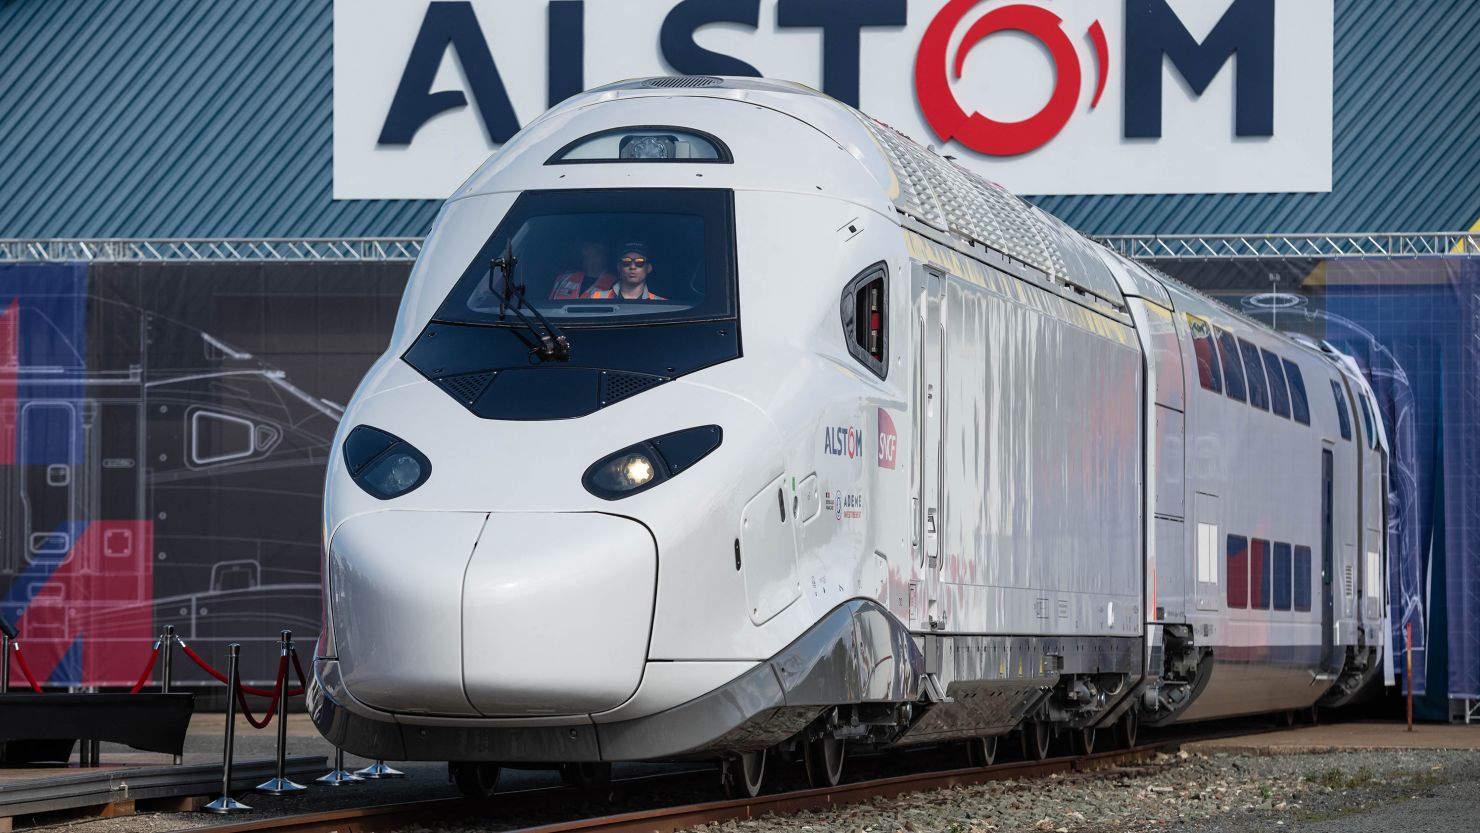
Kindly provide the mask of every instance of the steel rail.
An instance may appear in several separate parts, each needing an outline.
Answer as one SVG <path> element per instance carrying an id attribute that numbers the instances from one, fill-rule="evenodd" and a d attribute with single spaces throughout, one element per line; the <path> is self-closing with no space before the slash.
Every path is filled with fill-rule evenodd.
<path id="1" fill-rule="evenodd" d="M 1096 771 L 1150 759 L 1161 753 L 1174 752 L 1184 742 L 1180 739 L 1152 743 L 1131 749 L 1021 762 L 887 777 L 824 787 L 731 800 L 651 809 L 591 818 L 565 821 L 506 831 L 517 833 L 667 833 L 704 824 L 847 805 L 881 797 L 1021 778 L 1040 778 L 1055 774 Z M 254 820 L 233 824 L 193 828 L 182 833 L 389 833 L 407 826 L 485 813 L 492 809 L 504 810 L 505 796 L 496 796 L 487 802 L 450 798 Z M 515 794 L 529 797 L 561 791 L 551 789 Z"/>

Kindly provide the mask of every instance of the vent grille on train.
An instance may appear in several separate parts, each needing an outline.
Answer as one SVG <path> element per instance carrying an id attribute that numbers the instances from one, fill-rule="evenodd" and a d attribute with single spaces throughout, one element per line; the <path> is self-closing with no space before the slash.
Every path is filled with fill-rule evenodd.
<path id="1" fill-rule="evenodd" d="M 644 391 L 665 381 L 663 377 L 613 372 L 602 372 L 600 393 L 601 405 L 606 406 Z"/>
<path id="2" fill-rule="evenodd" d="M 1351 597 L 1354 593 L 1353 582 L 1353 569 L 1351 565 L 1345 565 L 1344 570 L 1344 594 Z"/>
<path id="3" fill-rule="evenodd" d="M 670 89 L 685 88 L 699 88 L 716 86 L 723 84 L 723 79 L 710 76 L 674 76 L 670 77 L 660 77 L 647 79 L 641 83 L 643 87 L 652 88 L 666 88 Z"/>
<path id="4" fill-rule="evenodd" d="M 496 370 L 448 377 L 437 380 L 438 384 L 460 402 L 466 405 L 472 405 L 478 398 L 497 374 Z"/>

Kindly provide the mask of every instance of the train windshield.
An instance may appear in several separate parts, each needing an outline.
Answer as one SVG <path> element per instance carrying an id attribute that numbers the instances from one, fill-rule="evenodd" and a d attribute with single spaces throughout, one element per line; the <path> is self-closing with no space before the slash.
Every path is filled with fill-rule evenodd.
<path id="1" fill-rule="evenodd" d="M 677 189 L 610 190 L 525 192 L 495 230 L 439 308 L 436 318 L 443 322 L 521 325 L 507 296 L 518 291 L 543 316 L 562 327 L 718 319 L 734 316 L 733 230 L 731 193 L 723 190 Z M 502 262 L 508 252 L 513 254 L 513 269 L 507 269 Z"/>

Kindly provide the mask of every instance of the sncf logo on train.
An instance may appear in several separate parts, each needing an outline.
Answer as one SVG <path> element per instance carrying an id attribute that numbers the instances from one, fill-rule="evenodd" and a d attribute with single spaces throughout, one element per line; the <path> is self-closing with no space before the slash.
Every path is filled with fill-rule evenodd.
<path id="1" fill-rule="evenodd" d="M 591 87 L 624 79 L 666 75 L 762 76 L 800 81 L 863 110 L 1016 192 L 1036 194 L 1330 191 L 1334 0 L 640 0 L 623 4 L 557 0 L 336 0 L 334 16 L 334 191 L 336 198 L 444 198 L 497 147 L 550 106 Z"/>
<path id="2" fill-rule="evenodd" d="M 894 469 L 895 465 L 898 443 L 897 434 L 892 418 L 888 412 L 882 408 L 877 410 L 878 438 L 877 465 L 881 468 Z"/>

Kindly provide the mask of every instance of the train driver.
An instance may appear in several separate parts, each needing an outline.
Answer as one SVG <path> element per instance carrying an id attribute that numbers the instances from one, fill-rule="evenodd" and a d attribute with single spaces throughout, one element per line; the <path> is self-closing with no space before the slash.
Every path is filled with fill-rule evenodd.
<path id="1" fill-rule="evenodd" d="M 570 300 L 588 297 L 585 293 L 600 290 L 609 290 L 616 282 L 616 277 L 606 267 L 608 260 L 608 251 L 606 246 L 599 242 L 587 240 L 579 244 L 581 263 L 581 269 L 564 272 L 555 277 L 549 296 L 550 300 Z"/>
<path id="2" fill-rule="evenodd" d="M 618 283 L 610 289 L 605 290 L 593 288 L 587 291 L 583 297 L 597 299 L 640 300 L 668 300 L 651 292 L 646 285 L 654 266 L 646 245 L 640 242 L 626 243 L 620 249 L 622 254 L 618 262 Z"/>

